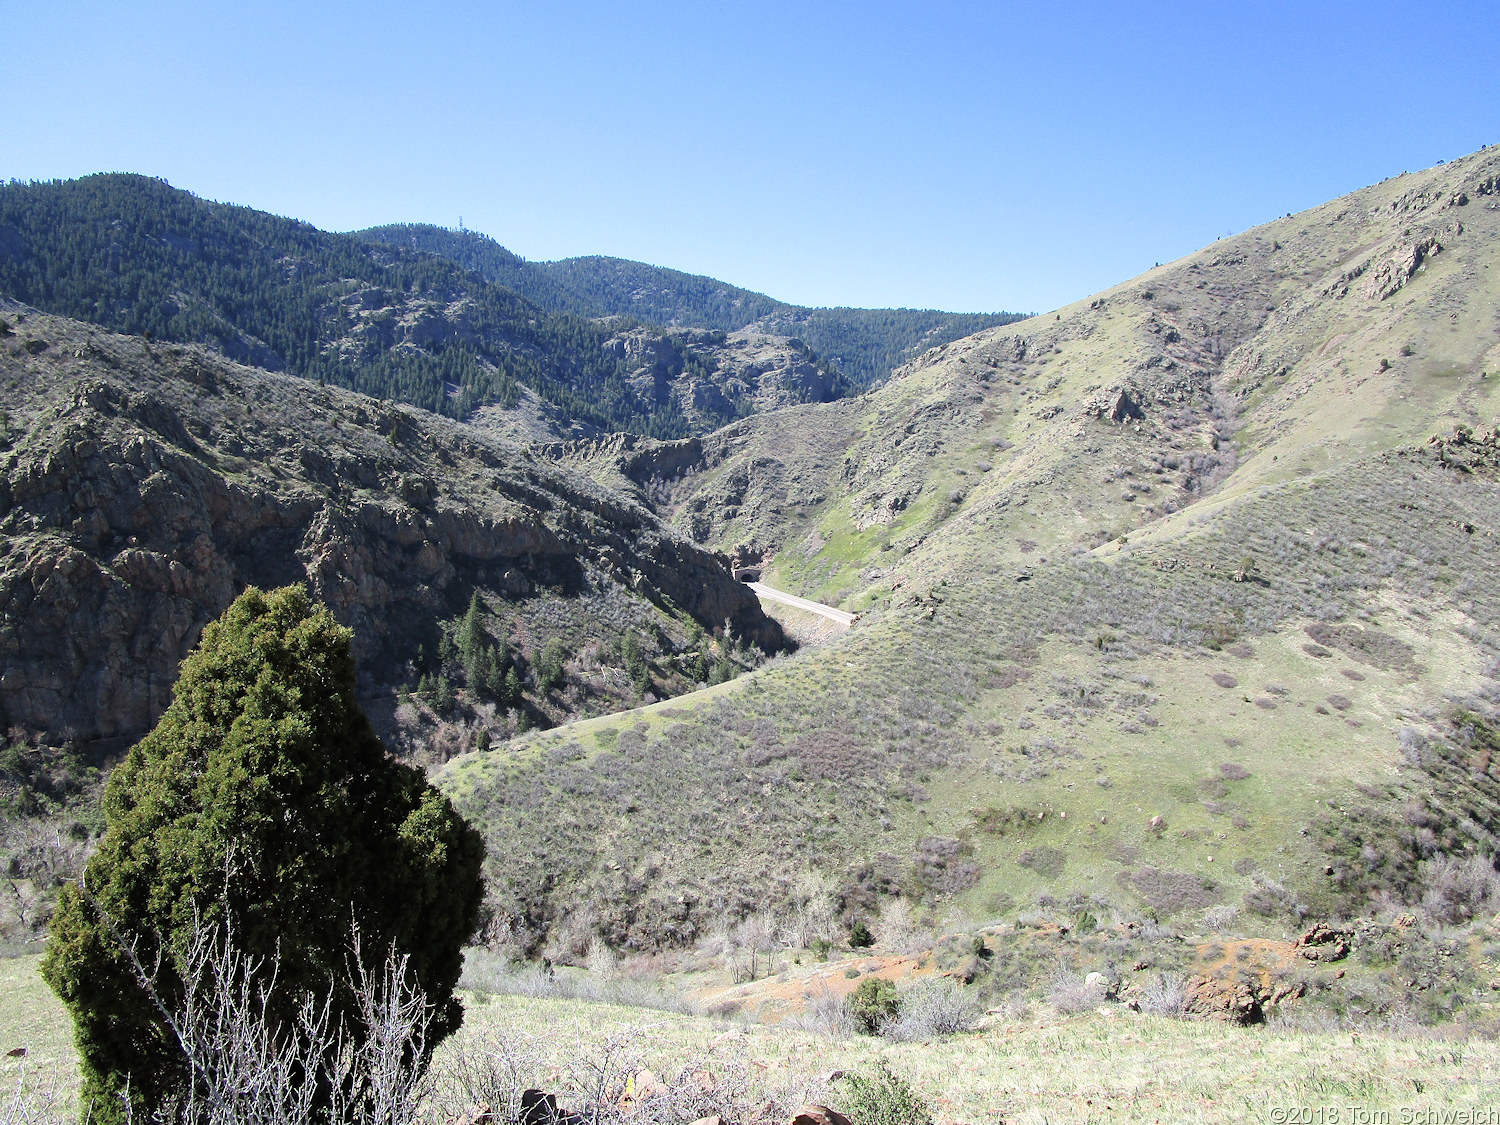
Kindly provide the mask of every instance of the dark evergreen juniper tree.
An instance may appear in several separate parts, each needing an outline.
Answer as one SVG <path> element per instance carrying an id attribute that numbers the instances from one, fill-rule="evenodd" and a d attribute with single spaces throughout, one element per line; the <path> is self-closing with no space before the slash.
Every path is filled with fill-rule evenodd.
<path id="1" fill-rule="evenodd" d="M 351 635 L 298 586 L 267 593 L 248 589 L 204 634 L 199 647 L 184 662 L 171 707 L 111 776 L 105 796 L 106 831 L 80 885 L 64 889 L 41 972 L 74 1016 L 88 1111 L 95 1122 L 123 1121 L 125 1090 L 138 1117 L 183 1094 L 188 1070 L 163 1018 L 145 993 L 121 941 L 133 941 L 140 960 L 155 965 L 158 994 L 169 1006 L 181 992 L 180 972 L 187 946 L 204 925 L 224 927 L 244 953 L 280 962 L 271 1005 L 284 1007 L 287 1020 L 301 994 L 331 995 L 333 1017 L 357 1038 L 361 1031 L 354 996 L 337 984 L 348 979 L 352 929 L 357 925 L 366 952 L 401 954 L 431 1007 L 426 1052 L 459 1026 L 463 1014 L 452 993 L 461 968 L 461 946 L 475 926 L 482 895 L 480 837 L 418 771 L 390 759 L 356 703 Z"/>

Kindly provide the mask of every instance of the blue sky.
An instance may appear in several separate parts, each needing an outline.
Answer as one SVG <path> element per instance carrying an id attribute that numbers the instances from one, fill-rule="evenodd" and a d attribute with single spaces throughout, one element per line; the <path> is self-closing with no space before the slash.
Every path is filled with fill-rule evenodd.
<path id="1" fill-rule="evenodd" d="M 6 4 L 6 49 L 0 56 L 0 178 L 45 179 L 113 169 L 157 175 L 208 198 L 247 204 L 339 230 L 401 220 L 468 225 L 533 260 L 599 252 L 707 274 L 799 303 L 1041 311 L 1105 287 L 1225 235 L 1378 180 L 1500 142 L 1500 6 L 1491 3 L 1095 4 L 550 3 L 84 3 Z"/>

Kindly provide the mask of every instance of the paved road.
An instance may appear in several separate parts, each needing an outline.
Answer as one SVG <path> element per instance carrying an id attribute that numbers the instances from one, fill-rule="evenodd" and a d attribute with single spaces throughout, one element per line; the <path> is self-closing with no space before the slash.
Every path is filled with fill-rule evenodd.
<path id="1" fill-rule="evenodd" d="M 759 582 L 748 582 L 747 585 L 761 597 L 795 608 L 823 616 L 836 622 L 847 628 L 852 625 L 857 615 L 777 590 Z"/>

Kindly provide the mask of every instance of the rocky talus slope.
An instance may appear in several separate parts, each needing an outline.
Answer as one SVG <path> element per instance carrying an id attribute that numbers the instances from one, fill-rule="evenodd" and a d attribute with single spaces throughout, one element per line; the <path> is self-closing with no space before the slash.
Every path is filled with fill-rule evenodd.
<path id="1" fill-rule="evenodd" d="M 622 327 L 603 342 L 605 351 L 620 356 L 627 382 L 638 399 L 668 405 L 682 416 L 692 433 L 707 433 L 736 418 L 799 403 L 833 401 L 849 391 L 845 378 L 797 340 L 746 330 L 732 332 L 686 329 L 668 333 L 648 326 Z"/>
<path id="2" fill-rule="evenodd" d="M 669 530 L 639 501 L 559 469 L 516 445 L 418 410 L 233 364 L 205 350 L 122 337 L 6 302 L 0 309 L 0 469 L 0 707 L 6 727 L 51 741 L 131 740 L 148 728 L 168 702 L 177 666 L 201 630 L 243 587 L 303 581 L 353 630 L 368 687 L 406 683 L 420 671 L 419 646 L 436 651 L 439 620 L 460 613 L 478 590 L 492 634 L 529 653 L 550 637 L 565 638 L 570 649 L 630 627 L 682 639 L 691 626 L 730 627 L 740 636 L 775 648 L 780 632 L 717 557 Z"/>

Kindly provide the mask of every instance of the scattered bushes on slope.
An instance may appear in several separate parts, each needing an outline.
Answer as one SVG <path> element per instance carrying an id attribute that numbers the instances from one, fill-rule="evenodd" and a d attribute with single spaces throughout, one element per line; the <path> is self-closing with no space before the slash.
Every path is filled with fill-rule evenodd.
<path id="1" fill-rule="evenodd" d="M 1307 906 L 1318 916 L 1358 917 L 1374 902 L 1387 901 L 1423 906 L 1439 922 L 1461 922 L 1495 898 L 1493 861 L 1479 857 L 1500 855 L 1500 747 L 1500 730 L 1475 709 L 1459 708 L 1430 737 L 1408 727 L 1401 732 L 1400 743 L 1408 768 L 1404 777 L 1393 784 L 1361 786 L 1360 798 L 1346 807 L 1324 811 L 1313 822 L 1325 858 L 1324 881 L 1310 886 Z"/>

